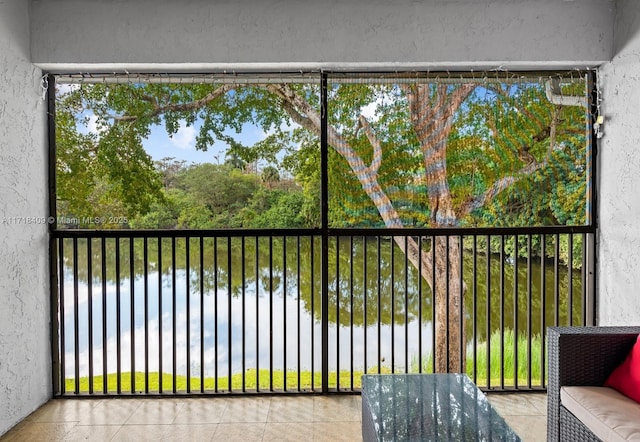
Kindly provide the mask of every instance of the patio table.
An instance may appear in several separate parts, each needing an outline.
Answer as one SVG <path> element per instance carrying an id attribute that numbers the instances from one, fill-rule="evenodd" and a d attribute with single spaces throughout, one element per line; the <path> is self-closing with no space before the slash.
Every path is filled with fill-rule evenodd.
<path id="1" fill-rule="evenodd" d="M 364 442 L 373 441 L 517 441 L 521 440 L 491 405 L 486 397 L 465 374 L 389 374 L 387 375 L 363 375 L 362 380 L 362 434 Z"/>

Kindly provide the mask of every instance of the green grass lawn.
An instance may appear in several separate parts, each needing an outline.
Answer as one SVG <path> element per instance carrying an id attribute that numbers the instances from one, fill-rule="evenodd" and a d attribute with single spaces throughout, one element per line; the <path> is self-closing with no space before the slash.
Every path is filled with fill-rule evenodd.
<path id="1" fill-rule="evenodd" d="M 256 387 L 259 379 L 260 391 L 270 391 L 271 382 L 274 390 L 284 390 L 285 380 L 284 371 L 278 370 L 273 372 L 273 379 L 269 379 L 269 371 L 263 369 L 257 373 L 255 369 L 250 369 L 245 372 L 244 381 L 246 391 L 257 391 Z M 297 390 L 308 391 L 312 389 L 321 389 L 321 376 L 319 372 L 314 373 L 313 383 L 311 371 L 302 371 L 298 382 L 297 372 L 287 372 L 286 377 L 287 390 Z M 150 392 L 159 392 L 160 379 L 158 372 L 149 372 L 148 377 L 148 388 Z M 120 375 L 120 388 L 122 392 L 131 392 L 131 372 L 125 372 Z M 170 374 L 162 373 L 162 392 L 173 392 L 174 376 Z M 145 392 L 145 372 L 135 372 L 135 392 Z M 243 379 L 242 373 L 231 375 L 231 391 L 242 391 Z M 107 392 L 118 392 L 118 379 L 116 374 L 107 374 Z M 340 374 L 340 388 L 351 388 L 351 373 L 343 370 Z M 187 376 L 175 376 L 176 391 L 187 392 Z M 218 377 L 217 391 L 229 391 L 229 380 L 228 376 Z M 209 391 L 216 391 L 215 378 L 207 376 L 204 380 L 204 390 Z M 89 392 L 89 377 L 81 377 L 79 381 L 79 392 Z M 95 376 L 93 385 L 94 391 L 103 391 L 104 376 Z M 190 390 L 196 392 L 201 390 L 201 379 L 192 376 Z M 353 375 L 354 388 L 360 388 L 362 371 L 355 371 Z M 73 379 L 66 379 L 65 387 L 68 392 L 75 392 L 75 383 Z M 337 373 L 333 372 L 329 374 L 329 384 L 335 388 L 337 384 Z"/>

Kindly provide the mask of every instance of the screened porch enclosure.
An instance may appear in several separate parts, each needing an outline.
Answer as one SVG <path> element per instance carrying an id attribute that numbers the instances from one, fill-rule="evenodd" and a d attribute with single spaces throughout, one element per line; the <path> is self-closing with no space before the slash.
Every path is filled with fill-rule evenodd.
<path id="1" fill-rule="evenodd" d="M 59 395 L 305 393 L 358 392 L 361 374 L 465 371 L 481 389 L 545 389 L 545 327 L 553 325 L 591 325 L 594 320 L 594 189 L 592 73 L 553 73 L 451 74 L 442 73 L 370 74 L 329 73 L 174 76 L 155 75 L 55 76 L 50 79 L 50 123 L 57 133 L 51 147 L 54 209 L 51 233 L 52 283 L 55 306 L 54 391 Z M 149 153 L 157 130 L 176 136 L 193 128 L 193 147 L 212 155 L 201 163 L 160 160 Z"/>

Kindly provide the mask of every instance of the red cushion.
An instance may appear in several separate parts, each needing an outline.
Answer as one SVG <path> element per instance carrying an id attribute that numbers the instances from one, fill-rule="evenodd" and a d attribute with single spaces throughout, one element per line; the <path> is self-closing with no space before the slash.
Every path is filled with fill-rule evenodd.
<path id="1" fill-rule="evenodd" d="M 604 385 L 615 389 L 626 396 L 640 403 L 640 335 L 639 335 L 631 351 L 627 356 L 624 362 L 615 369 L 609 376 Z"/>

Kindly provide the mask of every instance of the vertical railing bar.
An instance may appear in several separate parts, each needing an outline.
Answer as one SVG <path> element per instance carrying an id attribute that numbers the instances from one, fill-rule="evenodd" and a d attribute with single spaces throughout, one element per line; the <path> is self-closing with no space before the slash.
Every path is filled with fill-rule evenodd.
<path id="1" fill-rule="evenodd" d="M 89 237 L 87 239 L 87 279 L 88 301 L 88 352 L 89 364 L 88 368 L 89 384 L 89 394 L 94 394 L 94 371 L 93 362 L 94 356 L 93 317 L 93 272 L 92 242 L 93 238 Z"/>
<path id="2" fill-rule="evenodd" d="M 60 346 L 64 339 L 64 333 L 60 326 L 60 288 L 64 282 L 64 275 L 60 270 L 59 264 L 63 259 L 63 255 L 58 255 L 59 245 L 63 238 L 56 238 L 50 231 L 49 238 L 49 280 L 50 284 L 49 299 L 50 326 L 51 340 L 50 344 L 52 364 L 51 366 L 52 386 L 52 396 L 58 396 L 64 394 L 61 385 L 65 384 L 60 365 L 64 357 L 61 353 Z M 50 214 L 55 215 L 55 206 L 50 209 Z M 51 96 L 51 92 L 49 92 L 50 98 L 50 106 L 53 106 Z M 51 176 L 55 175 L 55 167 L 50 175 Z M 52 230 L 54 227 L 50 224 L 49 229 Z M 55 204 L 55 196 L 52 203 Z M 52 149 L 54 144 L 51 140 Z M 55 190 L 50 189 L 50 193 Z"/>
<path id="3" fill-rule="evenodd" d="M 245 264 L 246 257 L 245 249 L 246 247 L 244 234 L 241 238 L 241 271 L 242 279 L 241 277 L 242 285 L 241 291 L 242 303 L 242 309 L 241 313 L 242 317 L 241 321 L 242 323 L 242 350 L 241 348 L 242 356 L 242 392 L 246 393 L 246 304 L 246 262 Z"/>
<path id="4" fill-rule="evenodd" d="M 274 354 L 273 349 L 273 333 L 274 329 L 273 324 L 273 236 L 269 236 L 269 391 L 273 393 L 273 358 Z"/>
<path id="5" fill-rule="evenodd" d="M 199 329 L 200 333 L 200 392 L 205 393 L 205 371 L 204 340 L 204 317 L 205 313 L 204 308 L 204 235 L 199 237 L 199 270 L 200 312 L 200 325 Z"/>
<path id="6" fill-rule="evenodd" d="M 540 378 L 541 387 L 546 388 L 545 377 L 545 368 L 546 360 L 545 362 L 546 334 L 546 261 L 545 257 L 546 249 L 546 235 L 542 233 L 541 238 L 541 315 L 541 322 L 540 337 L 541 343 L 540 356 L 541 363 L 540 367 L 541 379 Z"/>
<path id="7" fill-rule="evenodd" d="M 310 292 L 311 306 L 311 375 L 311 390 L 315 392 L 315 284 L 314 273 L 315 261 L 314 257 L 315 253 L 314 249 L 315 237 L 311 235 L 310 246 L 310 251 L 311 255 L 310 262 L 310 286 L 311 294 Z"/>
<path id="8" fill-rule="evenodd" d="M 103 394 L 106 394 L 108 389 L 107 362 L 108 355 L 107 348 L 107 281 L 106 258 L 106 240 L 103 236 L 101 239 L 101 273 L 102 295 L 102 339 L 103 361 Z"/>
<path id="9" fill-rule="evenodd" d="M 349 244 L 350 256 L 349 260 L 350 264 L 350 278 L 349 282 L 350 292 L 350 347 L 350 388 L 352 392 L 354 389 L 354 350 L 353 352 L 354 344 L 354 329 L 353 325 L 354 321 L 354 276 L 353 278 L 354 270 L 354 258 L 353 241 L 353 237 L 351 234 L 349 237 Z"/>
<path id="10" fill-rule="evenodd" d="M 115 240 L 115 256 L 116 264 L 115 262 L 116 282 L 116 346 L 117 352 L 116 356 L 117 360 L 117 371 L 116 375 L 117 379 L 117 394 L 119 395 L 122 393 L 121 388 L 121 289 L 120 284 L 121 280 L 120 269 L 120 239 L 118 236 Z"/>
<path id="11" fill-rule="evenodd" d="M 135 281 L 135 276 L 134 239 L 132 236 L 129 240 L 129 259 L 130 263 L 129 267 L 130 311 L 130 354 L 131 359 L 130 364 L 131 374 L 130 389 L 131 393 L 135 393 L 136 389 L 135 376 L 136 372 L 135 367 L 135 358 L 136 354 L 135 343 Z"/>
<path id="12" fill-rule="evenodd" d="M 583 277 L 584 293 L 584 301 L 586 305 L 585 318 L 585 325 L 593 326 L 596 325 L 596 267 L 595 246 L 596 242 L 594 233 L 586 233 L 583 237 L 583 248 L 584 252 L 583 259 L 583 268 L 585 269 L 585 273 Z"/>
<path id="13" fill-rule="evenodd" d="M 505 338 L 505 264 L 504 266 L 505 258 L 505 243 L 504 245 L 505 235 L 500 235 L 500 388 L 504 390 L 504 379 L 505 375 L 504 371 L 505 359 L 504 336 Z"/>
<path id="14" fill-rule="evenodd" d="M 377 236 L 377 270 L 377 337 L 377 356 L 378 374 L 382 373 L 381 372 L 382 355 L 381 354 L 381 311 L 382 307 L 381 294 L 381 240 L 380 236 Z"/>
<path id="15" fill-rule="evenodd" d="M 487 234 L 486 241 L 486 314 L 486 364 L 487 388 L 491 388 L 491 348 L 490 344 L 491 334 L 491 264 L 491 236 Z"/>
<path id="16" fill-rule="evenodd" d="M 136 393 L 136 339 L 135 335 L 136 331 L 135 324 L 136 320 L 135 311 L 135 267 L 133 237 L 129 238 L 129 324 L 129 331 L 131 342 L 131 346 L 130 350 L 131 354 L 131 361 L 130 365 L 131 371 L 131 383 L 130 388 L 132 393 Z"/>
<path id="17" fill-rule="evenodd" d="M 297 300 L 297 374 L 297 391 L 301 392 L 301 320 L 301 271 L 300 235 L 296 236 L 296 246 L 297 250 L 296 257 L 296 272 Z"/>
<path id="18" fill-rule="evenodd" d="M 74 303 L 73 308 L 74 320 L 73 318 L 74 336 L 74 391 L 76 395 L 80 393 L 79 356 L 79 299 L 78 292 L 79 288 L 78 279 L 78 240 L 75 236 L 72 241 L 73 269 L 73 297 Z"/>
<path id="19" fill-rule="evenodd" d="M 66 336 L 65 305 L 64 288 L 65 284 L 64 269 L 64 238 L 59 238 L 58 245 L 58 263 L 59 267 L 58 271 L 59 277 L 59 310 L 60 344 L 60 377 L 61 381 L 60 386 L 60 391 L 63 396 L 66 392 Z M 103 348 L 106 347 L 104 336 L 103 337 Z M 104 376 L 106 380 L 106 371 L 105 369 Z"/>
<path id="20" fill-rule="evenodd" d="M 514 329 L 513 333 L 514 337 L 514 386 L 517 390 L 518 386 L 518 347 L 519 325 L 518 315 L 519 313 L 519 289 L 518 285 L 519 273 L 518 267 L 519 259 L 519 238 L 517 234 L 514 237 Z"/>
<path id="21" fill-rule="evenodd" d="M 554 237 L 555 242 L 554 246 L 554 301 L 554 311 L 555 321 L 554 326 L 560 326 L 560 310 L 559 279 L 559 234 L 555 234 Z"/>
<path id="22" fill-rule="evenodd" d="M 176 237 L 172 237 L 171 240 L 172 274 L 171 279 L 172 277 L 172 390 L 175 395 L 177 391 L 177 347 L 176 343 L 177 333 L 177 326 L 176 322 L 177 318 L 177 295 L 176 284 L 177 280 L 176 247 Z"/>
<path id="23" fill-rule="evenodd" d="M 259 238 L 257 235 L 255 238 L 255 280 L 256 288 L 255 286 L 256 298 L 256 391 L 259 392 L 260 390 L 259 362 L 260 360 L 260 338 L 259 327 L 260 323 L 259 304 L 259 280 L 260 282 L 259 273 Z"/>
<path id="24" fill-rule="evenodd" d="M 368 313 L 367 304 L 368 306 L 368 285 L 367 258 L 367 241 L 368 237 L 362 235 L 363 247 L 363 316 L 363 320 L 364 328 L 363 333 L 364 349 L 363 353 L 364 361 L 364 373 L 367 374 L 368 372 Z"/>
<path id="25" fill-rule="evenodd" d="M 573 304 L 573 234 L 569 233 L 568 236 L 568 256 L 567 260 L 568 282 L 568 305 L 569 327 L 573 326 L 573 313 L 574 308 Z"/>
<path id="26" fill-rule="evenodd" d="M 218 316 L 218 279 L 219 275 L 218 260 L 218 237 L 215 235 L 213 244 L 214 286 L 214 363 L 214 392 L 219 393 L 219 384 L 218 380 L 219 376 L 219 365 L 218 361 L 219 357 L 219 339 Z"/>
<path id="27" fill-rule="evenodd" d="M 436 347 L 437 321 L 439 318 L 437 317 L 436 300 L 437 293 L 436 284 L 436 236 L 431 236 L 431 264 L 432 270 L 431 275 L 432 303 L 432 327 L 433 331 L 432 336 L 432 373 L 436 373 Z"/>
<path id="28" fill-rule="evenodd" d="M 287 392 L 287 247 L 286 249 L 287 236 L 282 236 L 283 246 L 283 264 L 282 268 L 283 276 L 283 375 L 284 391 Z"/>
<path id="29" fill-rule="evenodd" d="M 395 257 L 394 250 L 395 250 L 393 237 L 389 237 L 390 255 L 390 293 L 391 315 L 391 372 L 395 374 Z"/>
<path id="30" fill-rule="evenodd" d="M 185 235 L 185 278 L 186 288 L 185 286 L 186 294 L 186 378 L 186 388 L 187 394 L 191 394 L 191 295 L 190 272 L 190 247 L 191 237 Z"/>
<path id="31" fill-rule="evenodd" d="M 586 234 L 580 234 L 582 247 L 581 248 L 582 251 L 581 256 L 581 274 L 580 278 L 581 282 L 581 292 L 582 296 L 581 305 L 581 312 L 582 320 L 581 325 L 583 326 L 590 325 L 587 322 L 587 295 L 588 291 L 587 276 L 587 266 L 588 262 L 587 258 L 586 247 L 587 242 L 586 239 Z"/>
<path id="32" fill-rule="evenodd" d="M 464 297 L 465 293 L 464 286 L 464 265 L 463 248 L 464 242 L 463 237 L 461 234 L 458 239 L 459 242 L 458 247 L 459 251 L 460 273 L 459 288 L 460 294 L 459 313 L 459 344 L 460 352 L 459 356 L 460 360 L 460 369 L 462 372 L 466 372 L 466 357 L 465 344 L 464 336 L 465 338 L 464 315 Z"/>
<path id="33" fill-rule="evenodd" d="M 162 320 L 163 316 L 162 300 L 163 302 L 163 290 L 162 277 L 163 273 L 162 256 L 162 237 L 158 235 L 158 313 L 158 357 L 159 361 L 158 380 L 158 389 L 159 393 L 163 393 L 163 322 Z"/>
<path id="34" fill-rule="evenodd" d="M 446 312 L 445 316 L 446 330 L 445 336 L 446 360 L 446 373 L 450 372 L 451 357 L 450 326 L 450 308 L 449 310 L 450 302 L 450 271 L 451 273 L 450 264 L 450 236 L 446 234 L 445 271 L 445 282 L 446 280 L 445 297 Z"/>
<path id="35" fill-rule="evenodd" d="M 531 379 L 532 363 L 531 359 L 532 355 L 532 277 L 532 236 L 530 233 L 527 237 L 528 244 L 527 259 L 527 387 L 531 389 Z"/>
<path id="36" fill-rule="evenodd" d="M 409 281 L 409 274 L 408 267 L 409 269 L 408 253 L 405 252 L 408 251 L 408 236 L 405 236 L 404 239 L 404 269 L 405 279 L 404 283 L 405 289 L 404 310 L 405 314 L 404 316 L 405 324 L 405 350 L 404 348 L 405 356 L 405 373 L 410 373 L 409 362 L 409 328 L 408 330 L 409 318 L 408 312 L 409 310 L 409 297 L 408 293 Z"/>
<path id="37" fill-rule="evenodd" d="M 340 388 L 340 240 L 340 236 L 335 236 L 336 244 L 336 306 L 335 304 L 336 310 L 336 388 L 339 392 Z"/>
<path id="38" fill-rule="evenodd" d="M 418 308 L 418 373 L 423 373 L 423 346 L 422 335 L 423 313 L 422 307 L 423 303 L 423 286 L 422 279 L 423 281 L 422 268 L 422 237 L 418 236 Z"/>
<path id="39" fill-rule="evenodd" d="M 149 323 L 149 297 L 148 264 L 149 260 L 148 253 L 148 238 L 145 234 L 143 238 L 143 261 L 144 269 L 143 267 L 144 288 L 143 286 L 144 294 L 144 349 L 145 371 L 144 376 L 145 390 L 145 394 L 149 394 Z"/>
<path id="40" fill-rule="evenodd" d="M 230 235 L 227 239 L 227 276 L 228 280 L 227 283 L 228 287 L 227 300 L 227 321 L 228 325 L 227 330 L 227 348 L 228 370 L 227 374 L 228 378 L 228 392 L 232 393 L 232 318 L 232 239 Z"/>
<path id="41" fill-rule="evenodd" d="M 472 282 L 472 302 L 473 306 L 472 309 L 473 313 L 472 322 L 473 348 L 473 382 L 477 384 L 477 367 L 478 363 L 477 354 L 477 276 L 477 235 L 473 234 L 472 257 L 473 255 L 472 264 L 473 268 L 472 275 L 473 275 Z"/>

